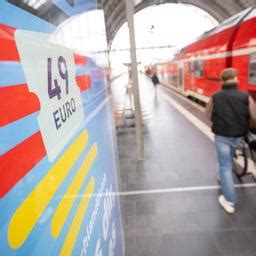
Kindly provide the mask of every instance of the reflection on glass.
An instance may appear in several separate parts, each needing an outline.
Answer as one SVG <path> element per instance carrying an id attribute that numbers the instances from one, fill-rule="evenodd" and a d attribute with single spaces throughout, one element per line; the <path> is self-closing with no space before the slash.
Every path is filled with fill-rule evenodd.
<path id="1" fill-rule="evenodd" d="M 56 31 L 51 37 L 51 41 L 69 48 L 82 55 L 91 57 L 95 60 L 98 65 L 105 66 L 107 65 L 107 60 L 106 56 L 107 48 L 104 15 L 102 10 L 94 10 L 83 14 L 75 16 L 69 19 L 64 23 L 58 27 Z"/>

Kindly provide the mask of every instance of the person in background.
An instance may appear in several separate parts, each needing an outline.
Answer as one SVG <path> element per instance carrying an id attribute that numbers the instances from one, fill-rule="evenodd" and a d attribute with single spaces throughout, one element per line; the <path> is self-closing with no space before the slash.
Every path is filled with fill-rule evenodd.
<path id="1" fill-rule="evenodd" d="M 156 87 L 159 83 L 160 83 L 157 75 L 155 74 L 153 74 L 153 76 L 151 78 L 153 85 L 154 83 L 155 89 Z"/>
<path id="2" fill-rule="evenodd" d="M 221 185 L 222 193 L 218 198 L 219 203 L 227 213 L 232 214 L 235 212 L 236 196 L 232 172 L 232 167 L 235 150 L 243 136 L 245 136 L 249 129 L 250 120 L 256 120 L 256 114 L 254 102 L 251 96 L 249 96 L 248 92 L 238 90 L 238 85 L 237 70 L 233 68 L 226 68 L 221 73 L 221 79 L 223 83 L 221 90 L 213 94 L 206 108 L 206 115 L 212 122 L 212 131 L 214 134 L 214 140 L 216 149 L 218 165 L 218 178 Z"/>
<path id="3" fill-rule="evenodd" d="M 153 84 L 155 87 L 155 89 L 160 82 L 159 81 L 158 75 L 157 77 L 156 70 L 154 69 L 152 69 L 151 74 L 151 80 Z"/>

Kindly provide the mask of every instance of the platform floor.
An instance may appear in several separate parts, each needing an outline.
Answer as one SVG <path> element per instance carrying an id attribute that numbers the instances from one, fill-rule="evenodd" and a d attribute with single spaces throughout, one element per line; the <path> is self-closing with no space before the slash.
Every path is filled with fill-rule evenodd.
<path id="1" fill-rule="evenodd" d="M 236 180 L 238 186 L 237 190 L 239 202 L 234 215 L 227 215 L 217 202 L 220 190 L 216 177 L 216 162 L 215 151 L 210 132 L 209 123 L 200 109 L 187 101 L 161 86 L 155 91 L 149 79 L 140 74 L 141 98 L 144 111 L 149 114 L 150 119 L 146 119 L 144 127 L 144 135 L 145 157 L 143 162 L 136 161 L 135 134 L 135 129 L 131 127 L 121 129 L 118 133 L 118 145 L 120 165 L 120 178 L 122 195 L 121 200 L 125 238 L 126 256 L 215 256 L 220 255 L 231 256 L 248 256 L 256 255 L 256 189 L 255 184 L 250 177 L 243 180 L 244 186 Z M 125 77 L 120 77 L 115 83 L 114 87 L 126 81 Z M 252 182 L 253 187 L 245 187 Z"/>

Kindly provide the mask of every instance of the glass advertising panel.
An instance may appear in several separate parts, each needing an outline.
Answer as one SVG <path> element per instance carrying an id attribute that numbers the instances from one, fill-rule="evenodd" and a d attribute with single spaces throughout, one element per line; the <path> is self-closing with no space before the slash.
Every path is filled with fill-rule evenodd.
<path id="1" fill-rule="evenodd" d="M 27 1 L 0 1 L 0 8 L 0 155 L 0 255 L 117 255 L 124 255 L 123 239 L 117 179 L 118 166 L 116 156 L 114 128 L 105 81 L 104 69 L 98 66 L 93 58 L 83 55 L 68 47 L 52 41 L 51 37 L 62 23 L 73 16 L 96 8 L 96 0 L 86 0 L 67 1 L 63 0 L 46 1 L 25 0 Z"/>

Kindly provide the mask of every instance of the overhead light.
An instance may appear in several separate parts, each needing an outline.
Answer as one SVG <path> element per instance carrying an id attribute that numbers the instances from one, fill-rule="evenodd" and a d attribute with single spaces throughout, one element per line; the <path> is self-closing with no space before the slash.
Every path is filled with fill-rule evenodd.
<path id="1" fill-rule="evenodd" d="M 35 9 L 37 9 L 43 5 L 43 4 L 47 2 L 47 0 L 42 0 L 38 2 L 32 7 Z"/>
<path id="2" fill-rule="evenodd" d="M 30 0 L 26 3 L 31 7 L 37 3 L 37 0 Z"/>
<path id="3" fill-rule="evenodd" d="M 47 2 L 47 0 L 25 0 L 26 3 L 31 7 L 35 9 L 37 9 L 43 5 L 43 4 Z"/>
<path id="4" fill-rule="evenodd" d="M 134 4 L 135 6 L 143 1 L 141 0 L 134 0 Z"/>

